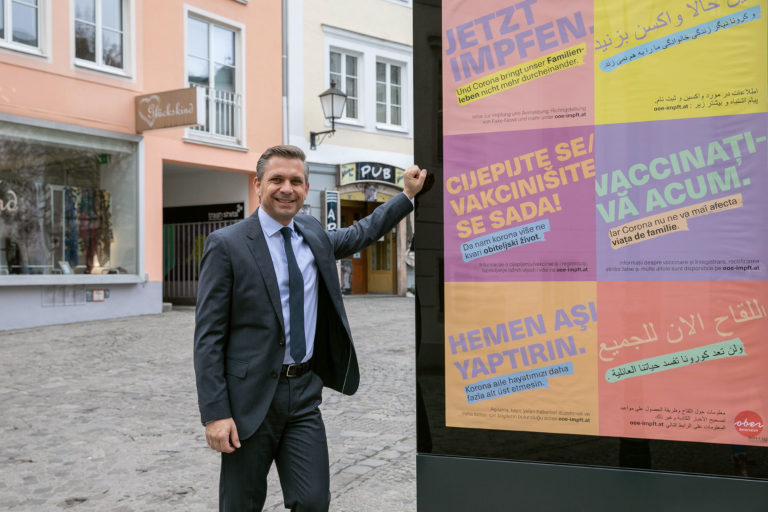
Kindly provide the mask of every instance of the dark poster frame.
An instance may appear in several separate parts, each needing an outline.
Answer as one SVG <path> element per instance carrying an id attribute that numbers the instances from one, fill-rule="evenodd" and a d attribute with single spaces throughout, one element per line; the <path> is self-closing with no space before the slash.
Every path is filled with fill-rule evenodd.
<path id="1" fill-rule="evenodd" d="M 431 173 L 424 191 L 416 200 L 416 271 L 417 494 L 419 511 L 511 510 L 535 507 L 539 510 L 689 510 L 706 511 L 738 510 L 749 511 L 768 510 L 768 448 L 749 448 L 748 477 L 734 476 L 733 448 L 727 445 L 524 432 L 445 427 L 444 366 L 442 135 L 441 0 L 414 0 L 414 160 Z"/>

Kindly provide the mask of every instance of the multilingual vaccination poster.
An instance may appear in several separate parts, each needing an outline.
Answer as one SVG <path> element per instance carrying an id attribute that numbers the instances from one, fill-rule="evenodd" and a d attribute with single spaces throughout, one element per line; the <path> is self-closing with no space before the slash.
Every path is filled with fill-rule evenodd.
<path id="1" fill-rule="evenodd" d="M 453 427 L 593 435 L 768 446 L 768 377 L 768 196 L 768 44 L 766 18 L 767 0 L 443 0 L 444 209 L 446 426 Z"/>

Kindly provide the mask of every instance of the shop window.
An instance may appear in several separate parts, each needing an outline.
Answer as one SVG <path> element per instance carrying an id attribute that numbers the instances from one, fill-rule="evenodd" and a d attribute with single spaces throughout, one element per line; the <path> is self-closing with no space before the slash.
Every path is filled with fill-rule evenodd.
<path id="1" fill-rule="evenodd" d="M 22 274 L 138 274 L 138 166 L 137 143 L 0 121 L 0 154 L 4 155 L 0 169 L 0 283 L 4 276 Z"/>
<path id="2" fill-rule="evenodd" d="M 230 144 L 240 144 L 242 136 L 242 97 L 239 91 L 240 31 L 234 27 L 214 22 L 195 16 L 189 16 L 187 20 L 187 80 L 190 85 L 204 89 L 206 101 L 206 120 L 203 125 L 189 129 L 190 136 L 212 140 Z"/>
<path id="3" fill-rule="evenodd" d="M 76 64 L 108 71 L 125 71 L 127 59 L 127 36 L 128 0 L 75 0 L 74 28 L 75 50 Z"/>

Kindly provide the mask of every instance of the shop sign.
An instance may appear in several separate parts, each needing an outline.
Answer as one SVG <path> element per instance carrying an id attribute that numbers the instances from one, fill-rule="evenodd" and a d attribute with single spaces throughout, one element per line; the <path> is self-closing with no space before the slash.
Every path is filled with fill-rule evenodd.
<path id="1" fill-rule="evenodd" d="M 345 185 L 358 182 L 381 182 L 403 188 L 403 169 L 390 165 L 373 162 L 356 162 L 341 165 L 341 177 L 340 184 Z"/>
<path id="2" fill-rule="evenodd" d="M 189 88 L 155 93 L 147 95 L 137 96 L 135 100 L 136 114 L 135 119 L 137 132 L 177 126 L 200 125 L 205 124 L 205 98 L 204 89 L 197 87 L 189 87 Z"/>
<path id="3" fill-rule="evenodd" d="M 0 197 L 0 212 L 7 212 L 12 213 L 18 211 L 18 199 L 16 194 L 14 190 L 8 189 L 7 194 L 4 198 Z"/>
<path id="4" fill-rule="evenodd" d="M 240 202 L 238 203 L 218 204 L 177 207 L 169 207 L 163 208 L 163 224 L 176 224 L 180 223 L 240 220 L 244 218 L 244 203 Z"/>
<path id="5" fill-rule="evenodd" d="M 325 206 L 323 212 L 324 216 L 323 220 L 326 230 L 336 230 L 338 227 L 339 205 L 339 191 L 331 191 L 325 190 L 323 193 L 323 203 Z"/>

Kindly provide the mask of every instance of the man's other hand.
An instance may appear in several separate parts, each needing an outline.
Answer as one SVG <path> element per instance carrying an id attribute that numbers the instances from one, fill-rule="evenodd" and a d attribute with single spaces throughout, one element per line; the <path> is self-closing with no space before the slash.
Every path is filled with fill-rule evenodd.
<path id="1" fill-rule="evenodd" d="M 421 190 L 424 184 L 427 174 L 427 169 L 420 169 L 418 165 L 411 165 L 404 173 L 404 193 L 412 200 Z"/>
<path id="2" fill-rule="evenodd" d="M 240 443 L 235 423 L 232 418 L 226 418 L 207 423 L 205 427 L 206 440 L 209 446 L 217 452 L 230 453 L 234 452 L 236 448 L 240 448 Z"/>

